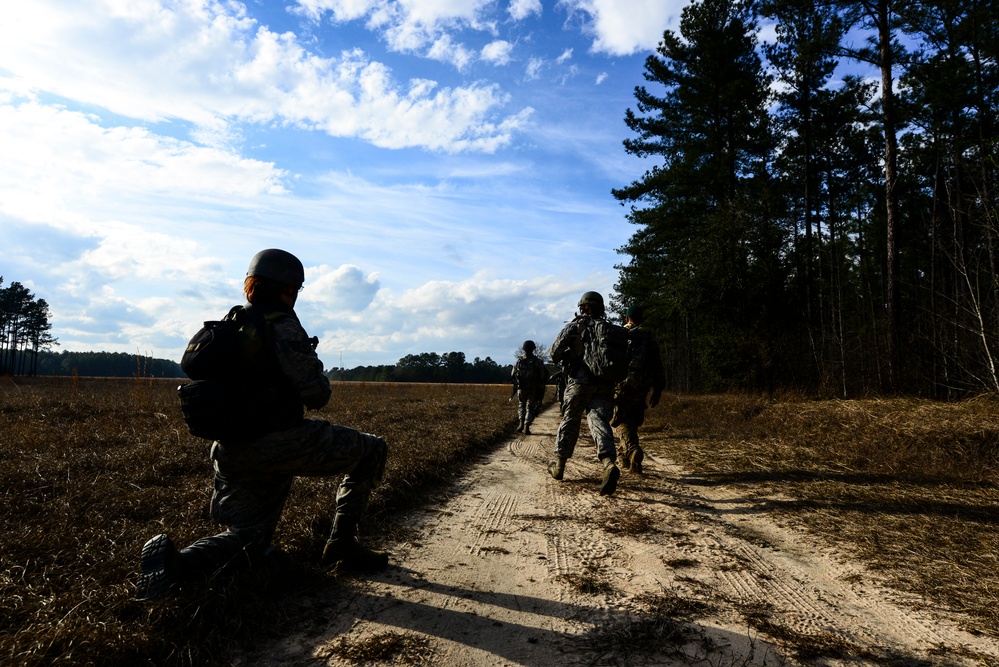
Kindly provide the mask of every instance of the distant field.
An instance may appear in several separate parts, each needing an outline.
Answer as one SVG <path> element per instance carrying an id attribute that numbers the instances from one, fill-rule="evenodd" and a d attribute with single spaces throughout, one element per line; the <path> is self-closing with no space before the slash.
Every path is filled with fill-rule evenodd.
<path id="1" fill-rule="evenodd" d="M 228 646 L 277 627 L 287 615 L 277 600 L 333 583 L 318 567 L 318 558 L 331 526 L 336 479 L 298 479 L 275 538 L 288 555 L 290 566 L 279 572 L 238 573 L 236 582 L 184 593 L 171 603 L 144 605 L 132 601 L 140 547 L 152 534 L 167 531 L 180 546 L 220 529 L 207 515 L 212 479 L 207 453 L 209 443 L 188 435 L 176 399 L 177 380 L 0 379 L 0 486 L 4 508 L 0 533 L 0 663 L 16 665 L 70 665 L 201 664 L 222 659 Z M 507 385 L 351 384 L 337 384 L 328 407 L 309 414 L 380 435 L 390 443 L 386 478 L 373 499 L 368 530 L 377 530 L 383 516 L 417 501 L 423 492 L 512 431 L 516 416 Z"/>

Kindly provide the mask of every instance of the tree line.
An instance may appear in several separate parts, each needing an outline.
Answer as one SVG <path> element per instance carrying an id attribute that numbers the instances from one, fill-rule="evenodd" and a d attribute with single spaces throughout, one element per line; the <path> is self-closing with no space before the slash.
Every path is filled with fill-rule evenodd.
<path id="1" fill-rule="evenodd" d="M 382 382 L 424 382 L 494 384 L 511 382 L 512 365 L 500 365 L 488 357 L 467 362 L 463 352 L 451 352 L 446 354 L 429 353 L 411 354 L 403 357 L 397 364 L 328 369 L 326 373 L 332 381 Z M 118 352 L 74 352 L 64 351 L 59 353 L 43 352 L 38 355 L 36 374 L 44 376 L 120 377 L 157 378 L 186 378 L 179 363 L 171 360 Z"/>
<path id="2" fill-rule="evenodd" d="M 640 179 L 613 191 L 637 229 L 622 248 L 615 310 L 643 301 L 649 326 L 657 329 L 674 390 L 744 388 L 760 390 L 801 389 L 829 397 L 902 392 L 945 398 L 999 389 L 999 258 L 996 178 L 999 131 L 996 120 L 999 97 L 999 0 L 697 0 L 683 10 L 678 32 L 668 31 L 643 68 L 646 84 L 635 88 L 636 107 L 625 110 L 626 152 L 653 162 Z M 757 31 L 763 23 L 775 25 L 775 39 L 761 44 Z M 876 72 L 876 77 L 834 74 L 863 70 Z"/>
<path id="3" fill-rule="evenodd" d="M 34 294 L 20 282 L 12 282 L 8 287 L 3 287 L 4 278 L 0 275 L 0 374 L 23 375 L 33 375 L 37 373 L 39 354 L 59 342 L 50 334 L 51 327 L 49 306 L 44 299 L 36 299 Z"/>
<path id="4" fill-rule="evenodd" d="M 118 352 L 77 352 L 63 351 L 59 353 L 47 352 L 40 353 L 37 365 L 37 375 L 50 376 L 112 377 L 121 378 L 184 378 L 185 376 L 178 362 L 143 355 Z"/>
<path id="5" fill-rule="evenodd" d="M 406 355 L 393 365 L 361 366 L 352 369 L 338 368 L 328 371 L 327 375 L 335 381 L 400 382 L 434 382 L 488 384 L 507 383 L 511 381 L 512 365 L 500 365 L 488 356 L 484 359 L 476 358 L 471 362 L 467 361 L 464 352 L 451 352 L 444 354 L 428 352 L 424 353 Z"/>

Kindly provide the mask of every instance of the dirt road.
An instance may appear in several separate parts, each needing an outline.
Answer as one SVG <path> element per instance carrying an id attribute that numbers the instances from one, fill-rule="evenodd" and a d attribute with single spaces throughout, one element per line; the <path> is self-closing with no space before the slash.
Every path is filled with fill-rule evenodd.
<path id="1" fill-rule="evenodd" d="M 551 456 L 559 411 L 552 407 L 537 420 L 531 436 L 519 436 L 486 457 L 433 506 L 404 516 L 398 540 L 390 545 L 394 566 L 373 578 L 350 578 L 337 595 L 315 600 L 317 621 L 314 626 L 238 661 L 255 665 L 329 664 L 538 665 L 999 665 L 999 649 L 992 640 L 962 631 L 955 620 L 931 614 L 878 584 L 877 579 L 844 553 L 778 523 L 760 509 L 760 498 L 744 498 L 736 489 L 708 485 L 652 453 L 643 476 L 623 472 L 617 493 L 608 499 L 598 495 L 600 471 L 586 429 L 562 483 L 551 480 L 544 468 Z"/>

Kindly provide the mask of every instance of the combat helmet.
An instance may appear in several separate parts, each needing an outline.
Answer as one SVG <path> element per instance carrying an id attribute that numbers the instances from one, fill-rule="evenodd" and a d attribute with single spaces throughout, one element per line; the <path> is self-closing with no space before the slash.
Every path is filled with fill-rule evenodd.
<path id="1" fill-rule="evenodd" d="M 532 351 L 536 350 L 536 343 L 532 340 L 525 340 L 523 343 L 522 348 L 525 352 Z"/>
<path id="2" fill-rule="evenodd" d="M 593 291 L 586 291 L 581 297 L 577 306 L 580 307 L 586 305 L 590 306 L 593 310 L 600 314 L 605 312 L 604 300 L 600 293 Z"/>
<path id="3" fill-rule="evenodd" d="M 252 258 L 246 275 L 265 279 L 299 288 L 304 282 L 304 267 L 300 260 L 292 254 L 286 251 L 278 249 L 266 249 L 259 252 Z"/>

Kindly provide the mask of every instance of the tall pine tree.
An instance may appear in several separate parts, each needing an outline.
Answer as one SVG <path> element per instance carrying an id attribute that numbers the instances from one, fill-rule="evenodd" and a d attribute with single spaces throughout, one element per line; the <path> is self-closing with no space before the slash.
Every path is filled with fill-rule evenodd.
<path id="1" fill-rule="evenodd" d="M 621 302 L 644 302 L 650 324 L 660 329 L 673 383 L 678 389 L 725 386 L 731 384 L 766 386 L 775 381 L 779 323 L 785 316 L 783 250 L 786 234 L 774 224 L 768 194 L 768 163 L 773 148 L 767 111 L 770 83 L 757 52 L 754 4 L 735 0 L 700 0 L 684 8 L 678 35 L 667 30 L 655 54 L 646 58 L 644 78 L 664 91 L 660 95 L 644 86 L 636 87 L 637 111 L 627 110 L 625 122 L 637 136 L 623 142 L 628 153 L 661 161 L 628 187 L 612 190 L 619 202 L 632 204 L 627 219 L 640 228 L 620 251 L 631 259 L 621 267 L 617 291 Z"/>

